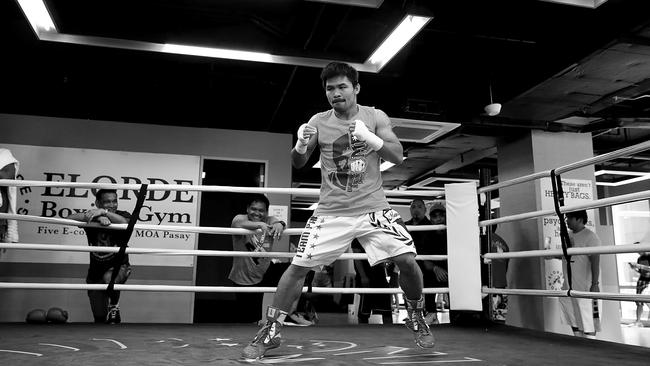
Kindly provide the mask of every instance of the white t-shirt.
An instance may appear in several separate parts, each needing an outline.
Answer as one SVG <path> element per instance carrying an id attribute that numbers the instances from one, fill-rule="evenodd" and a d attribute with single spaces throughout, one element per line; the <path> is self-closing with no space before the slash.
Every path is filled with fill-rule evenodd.
<path id="1" fill-rule="evenodd" d="M 572 281 L 572 289 L 578 291 L 589 291 L 592 283 L 592 278 L 591 261 L 588 255 L 575 255 L 571 257 Z M 585 227 L 584 229 L 576 233 L 571 232 L 569 236 L 571 240 L 571 247 L 575 248 L 592 247 L 600 246 L 601 242 L 597 235 L 592 231 Z M 566 267 L 566 261 L 563 261 L 563 270 L 565 275 L 565 279 L 563 289 L 568 290 L 568 281 Z"/>

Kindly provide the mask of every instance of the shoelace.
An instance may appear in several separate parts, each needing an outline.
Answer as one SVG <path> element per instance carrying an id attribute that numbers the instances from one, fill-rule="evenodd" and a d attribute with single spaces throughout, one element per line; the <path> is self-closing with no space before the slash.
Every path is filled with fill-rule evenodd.
<path id="1" fill-rule="evenodd" d="M 413 312 L 411 318 L 412 325 L 415 331 L 419 332 L 417 333 L 429 334 L 430 332 L 428 325 L 427 325 L 425 320 L 421 313 L 419 313 Z"/>
<path id="2" fill-rule="evenodd" d="M 272 321 L 267 323 L 267 324 L 258 331 L 255 337 L 251 343 L 253 344 L 264 343 L 264 339 L 270 331 L 270 329 L 273 325 Z"/>

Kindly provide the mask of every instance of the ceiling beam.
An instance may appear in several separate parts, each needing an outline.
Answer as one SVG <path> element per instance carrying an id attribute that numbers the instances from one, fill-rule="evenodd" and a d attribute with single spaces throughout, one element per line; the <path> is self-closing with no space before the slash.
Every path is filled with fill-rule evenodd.
<path id="1" fill-rule="evenodd" d="M 471 164 L 484 158 L 497 154 L 497 147 L 491 147 L 486 149 L 480 150 L 472 150 L 458 155 L 441 165 L 432 170 L 431 173 L 438 174 L 445 174 L 450 171 L 458 169 Z"/>

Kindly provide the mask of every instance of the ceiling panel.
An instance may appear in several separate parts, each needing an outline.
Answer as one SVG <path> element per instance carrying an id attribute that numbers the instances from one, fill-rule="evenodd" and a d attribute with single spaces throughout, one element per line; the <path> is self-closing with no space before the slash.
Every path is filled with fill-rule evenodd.
<path id="1" fill-rule="evenodd" d="M 491 155 L 458 168 L 463 153 L 478 158 L 506 138 L 515 138 L 531 129 L 593 132 L 596 150 L 604 151 L 648 138 L 648 130 L 637 127 L 650 119 L 650 98 L 639 98 L 650 92 L 650 1 L 611 0 L 595 8 L 532 0 L 456 1 L 359 0 L 346 5 L 339 1 L 265 0 L 170 0 L 112 1 L 51 0 L 45 1 L 60 32 L 155 43 L 177 42 L 192 45 L 267 51 L 277 54 L 362 63 L 407 12 L 418 11 L 434 17 L 380 72 L 361 72 L 359 103 L 383 109 L 391 118 L 455 124 L 459 127 L 429 141 L 403 141 L 408 160 L 384 173 L 386 186 L 398 186 L 427 178 L 438 167 L 457 167 L 445 175 L 471 175 L 494 162 Z M 112 121 L 292 133 L 313 114 L 328 108 L 319 77 L 320 67 L 291 64 L 276 64 L 101 47 L 38 40 L 16 1 L 1 1 L 0 6 L 0 39 L 5 47 L 0 63 L 3 72 L 3 88 L 11 90 L 0 105 L 0 112 Z M 320 178 L 315 168 L 293 171 L 294 184 L 317 182 Z M 484 106 L 493 101 L 503 104 L 500 116 L 485 116 Z M 588 118 L 584 124 L 554 122 L 572 116 Z M 627 98 L 614 101 L 613 95 Z"/>

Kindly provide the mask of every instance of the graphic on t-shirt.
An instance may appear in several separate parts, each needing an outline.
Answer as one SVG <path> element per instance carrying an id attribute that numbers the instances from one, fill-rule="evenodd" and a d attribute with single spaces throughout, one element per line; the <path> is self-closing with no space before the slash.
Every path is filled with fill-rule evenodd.
<path id="1" fill-rule="evenodd" d="M 254 235 L 248 235 L 248 239 L 245 245 L 246 249 L 251 252 L 266 252 L 265 247 L 268 248 L 270 247 L 270 241 L 271 237 L 265 232 L 261 232 L 263 233 L 258 233 Z M 260 258 L 254 257 L 250 257 L 255 264 L 259 264 Z"/>
<path id="2" fill-rule="evenodd" d="M 105 231 L 98 231 L 95 235 L 96 240 L 94 246 L 103 247 L 111 247 L 115 246 L 111 240 L 112 236 L 109 232 Z M 111 260 L 117 253 L 111 252 L 104 253 L 100 252 L 91 252 L 92 256 L 99 261 L 104 261 Z"/>
<path id="3" fill-rule="evenodd" d="M 335 140 L 332 146 L 332 155 L 333 161 L 336 167 L 336 171 L 328 171 L 328 178 L 336 187 L 351 192 L 357 190 L 359 185 L 364 182 L 367 165 L 366 153 L 367 155 L 367 144 L 357 139 L 349 132 Z"/>

